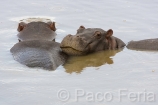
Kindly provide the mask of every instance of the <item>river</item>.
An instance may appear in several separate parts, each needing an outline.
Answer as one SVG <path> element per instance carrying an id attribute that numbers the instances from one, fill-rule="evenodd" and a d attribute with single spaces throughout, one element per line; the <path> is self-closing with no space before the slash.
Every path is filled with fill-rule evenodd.
<path id="1" fill-rule="evenodd" d="M 123 50 L 109 51 L 105 51 L 99 52 L 85 56 L 73 57 L 67 61 L 67 63 L 58 67 L 55 71 L 47 71 L 40 68 L 30 68 L 16 62 L 13 58 L 9 50 L 14 44 L 18 42 L 17 37 L 17 30 L 18 22 L 22 19 L 33 17 L 49 18 L 56 22 L 57 32 L 56 42 L 60 42 L 68 34 L 75 34 L 80 25 L 82 25 L 88 28 L 101 28 L 105 30 L 113 29 L 114 33 L 113 35 L 123 40 L 126 44 L 132 40 L 138 40 L 150 38 L 158 38 L 158 0 L 136 0 L 138 1 L 130 0 L 77 0 L 27 0 L 4 0 L 0 2 L 0 14 L 1 12 L 0 21 L 0 105 L 134 105 L 157 105 L 158 89 L 158 52 L 154 51 L 136 51 L 127 49 L 126 46 Z"/>

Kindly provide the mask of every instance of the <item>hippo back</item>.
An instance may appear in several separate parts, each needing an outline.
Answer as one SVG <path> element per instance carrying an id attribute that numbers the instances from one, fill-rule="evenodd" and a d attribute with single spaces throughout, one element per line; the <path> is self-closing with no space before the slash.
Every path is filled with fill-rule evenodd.
<path id="1" fill-rule="evenodd" d="M 56 42 L 48 41 L 35 40 L 33 41 L 26 41 L 20 42 L 16 44 L 11 48 L 10 52 L 11 52 L 13 56 L 16 61 L 20 62 L 20 63 L 30 67 L 41 67 L 45 69 L 51 70 L 55 70 L 58 66 L 64 64 L 67 58 L 67 55 L 62 52 L 59 46 L 60 46 L 60 44 Z"/>
<path id="2" fill-rule="evenodd" d="M 156 39 L 148 39 L 137 41 L 130 41 L 127 46 L 128 49 L 139 50 L 156 50 L 154 51 L 158 50 L 158 38 L 154 38 Z"/>

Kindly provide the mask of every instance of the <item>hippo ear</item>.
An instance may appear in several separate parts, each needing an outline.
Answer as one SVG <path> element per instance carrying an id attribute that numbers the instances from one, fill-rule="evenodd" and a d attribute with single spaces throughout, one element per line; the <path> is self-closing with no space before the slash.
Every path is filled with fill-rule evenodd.
<path id="1" fill-rule="evenodd" d="M 55 22 L 50 22 L 48 23 L 51 30 L 56 31 Z"/>
<path id="2" fill-rule="evenodd" d="M 113 49 L 112 50 L 116 48 L 116 44 L 117 45 L 115 40 L 114 37 L 111 37 L 113 33 L 113 31 L 114 30 L 110 29 L 106 32 L 106 41 L 108 41 L 109 45 L 108 44 L 109 49 Z"/>
<path id="3" fill-rule="evenodd" d="M 20 22 L 22 23 L 19 23 L 17 30 L 19 32 L 23 30 L 26 25 L 24 22 Z"/>
<path id="4" fill-rule="evenodd" d="M 79 28 L 80 29 L 85 29 L 85 27 L 81 25 Z"/>
<path id="5" fill-rule="evenodd" d="M 83 30 L 86 28 L 84 26 L 80 26 L 78 30 L 77 29 L 77 34 L 83 32 Z"/>
<path id="6" fill-rule="evenodd" d="M 111 30 L 110 28 L 106 33 L 106 38 L 110 38 L 108 37 L 112 36 L 113 32 L 112 28 Z"/>

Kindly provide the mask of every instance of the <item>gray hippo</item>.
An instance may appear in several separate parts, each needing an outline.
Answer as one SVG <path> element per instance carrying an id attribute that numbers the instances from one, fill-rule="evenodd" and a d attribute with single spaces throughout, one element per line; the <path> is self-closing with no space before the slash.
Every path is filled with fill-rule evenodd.
<path id="1" fill-rule="evenodd" d="M 60 46 L 63 52 L 64 52 L 69 55 L 83 55 L 98 51 L 105 50 L 111 50 L 123 48 L 125 45 L 125 43 L 123 41 L 116 37 L 112 36 L 113 35 L 113 31 L 114 30 L 110 29 L 107 31 L 102 30 L 104 29 L 98 28 L 85 28 L 84 26 L 80 26 L 78 30 L 77 31 L 76 35 L 72 35 L 70 34 L 65 37 L 62 41 Z"/>
<path id="2" fill-rule="evenodd" d="M 16 43 L 10 50 L 10 51 L 12 54 L 14 59 L 22 64 L 23 64 L 30 67 L 41 67 L 48 70 L 54 70 L 60 65 L 64 64 L 68 56 L 64 53 L 62 51 L 59 43 L 52 41 L 53 40 L 54 40 L 56 35 L 55 30 L 56 32 L 55 22 L 47 22 L 47 23 L 38 21 L 40 22 L 33 22 L 27 23 L 23 22 L 19 23 L 18 28 L 19 29 L 17 29 L 19 33 L 18 34 L 19 43 Z"/>
<path id="3" fill-rule="evenodd" d="M 21 22 L 20 24 L 19 22 L 18 28 L 19 29 L 17 29 L 19 33 L 17 35 L 20 43 L 20 41 L 38 40 L 46 40 L 50 41 L 55 40 L 56 33 L 54 32 L 56 31 L 55 22 L 46 22 L 48 23 L 42 22 L 35 22 L 27 23 Z"/>
<path id="4" fill-rule="evenodd" d="M 156 39 L 148 39 L 137 41 L 130 41 L 127 46 L 128 49 L 139 50 L 158 50 L 158 38 L 154 38 Z"/>
<path id="5" fill-rule="evenodd" d="M 51 41 L 39 40 L 32 40 L 30 41 L 26 41 L 20 42 L 14 45 L 10 50 L 15 60 L 29 67 L 41 67 L 48 70 L 54 70 L 60 65 L 64 64 L 67 59 L 68 56 L 65 53 L 64 54 L 60 48 L 60 44 L 56 42 Z"/>
<path id="6" fill-rule="evenodd" d="M 77 30 L 77 34 L 73 36 L 71 35 L 66 36 L 61 43 L 62 44 L 52 41 L 55 37 L 55 30 L 56 30 L 54 22 L 45 23 L 43 22 L 33 22 L 29 23 L 21 22 L 18 27 L 18 31 L 19 31 L 18 35 L 19 43 L 15 44 L 11 49 L 10 51 L 12 54 L 15 60 L 21 63 L 30 67 L 41 67 L 45 69 L 51 70 L 55 70 L 58 66 L 64 64 L 67 59 L 68 59 L 68 55 L 82 55 L 103 50 L 107 50 L 112 49 L 112 50 L 122 48 L 125 46 L 125 43 L 121 40 L 120 39 L 113 36 L 112 37 L 113 32 L 111 29 L 107 31 L 105 31 L 99 28 L 87 28 L 86 30 L 84 26 L 79 26 L 81 27 Z"/>

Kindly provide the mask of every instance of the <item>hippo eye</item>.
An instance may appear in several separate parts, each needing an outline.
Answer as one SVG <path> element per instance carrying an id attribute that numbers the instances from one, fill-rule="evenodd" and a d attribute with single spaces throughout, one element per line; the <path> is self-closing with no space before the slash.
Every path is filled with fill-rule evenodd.
<path id="1" fill-rule="evenodd" d="M 95 33 L 95 37 L 98 39 L 102 38 L 101 37 L 101 32 L 97 31 Z"/>

